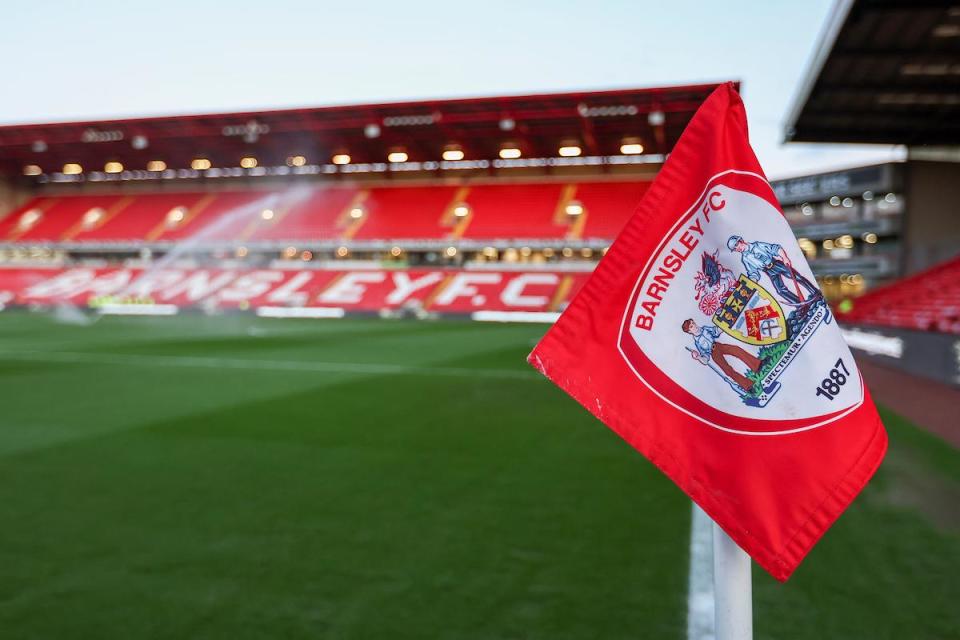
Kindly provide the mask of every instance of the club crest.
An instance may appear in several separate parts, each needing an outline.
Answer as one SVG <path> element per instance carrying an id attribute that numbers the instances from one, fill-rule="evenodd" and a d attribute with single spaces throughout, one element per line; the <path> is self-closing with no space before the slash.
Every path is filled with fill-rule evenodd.
<path id="1" fill-rule="evenodd" d="M 659 394 L 716 427 L 741 433 L 765 432 L 767 422 L 792 420 L 801 430 L 862 401 L 862 382 L 825 301 L 765 180 L 756 175 L 732 175 L 708 186 L 700 200 L 676 225 L 642 272 L 625 315 L 620 344 L 621 352 L 637 375 Z M 826 376 L 848 382 L 820 387 Z M 829 362 L 822 360 L 824 352 L 838 354 Z M 677 347 L 686 356 L 678 359 Z"/>

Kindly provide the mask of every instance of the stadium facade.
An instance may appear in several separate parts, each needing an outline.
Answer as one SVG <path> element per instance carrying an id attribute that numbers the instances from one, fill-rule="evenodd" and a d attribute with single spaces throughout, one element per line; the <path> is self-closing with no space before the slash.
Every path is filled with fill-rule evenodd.
<path id="1" fill-rule="evenodd" d="M 838 317 L 848 325 L 847 342 L 866 357 L 920 376 L 955 385 L 960 383 L 960 217 L 955 214 L 960 189 L 960 10 L 953 3 L 868 0 L 842 0 L 836 3 L 787 118 L 784 134 L 785 141 L 901 144 L 907 150 L 905 162 L 782 181 L 777 188 L 806 243 L 813 267 L 825 278 L 846 278 L 835 284 L 842 294 L 858 294 L 865 284 L 884 284 L 840 305 Z"/>

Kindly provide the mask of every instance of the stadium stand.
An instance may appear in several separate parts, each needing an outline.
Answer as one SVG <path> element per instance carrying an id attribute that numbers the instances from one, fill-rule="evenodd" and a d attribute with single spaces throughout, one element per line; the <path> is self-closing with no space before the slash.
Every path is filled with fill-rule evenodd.
<path id="1" fill-rule="evenodd" d="M 130 313 L 245 311 L 323 317 L 328 313 L 405 315 L 556 314 L 571 300 L 634 210 L 691 117 L 717 84 L 324 107 L 287 110 L 0 126 L 0 307 L 128 307 Z"/>
<path id="2" fill-rule="evenodd" d="M 249 240 L 307 241 L 333 238 L 361 240 L 462 239 L 612 239 L 633 210 L 648 185 L 647 181 L 620 182 L 484 184 L 473 186 L 337 187 L 295 187 L 291 189 L 196 193 L 151 193 L 37 197 L 0 220 L 0 238 L 13 243 L 64 242 L 166 242 L 201 235 L 203 239 L 241 242 Z"/>
<path id="3" fill-rule="evenodd" d="M 854 300 L 851 310 L 838 316 L 845 323 L 881 326 L 956 334 L 960 334 L 960 256 L 938 265 L 928 270 L 897 281 L 885 287 L 878 288 Z"/>

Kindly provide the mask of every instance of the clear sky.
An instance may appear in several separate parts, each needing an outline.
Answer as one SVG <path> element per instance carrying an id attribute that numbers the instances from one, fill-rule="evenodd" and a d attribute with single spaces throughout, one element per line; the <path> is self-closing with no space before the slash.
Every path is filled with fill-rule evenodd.
<path id="1" fill-rule="evenodd" d="M 902 151 L 888 146 L 781 145 L 782 126 L 833 0 L 700 1 L 678 0 L 526 0 L 345 2 L 272 0 L 119 2 L 88 0 L 8 3 L 4 6 L 0 64 L 5 85 L 0 93 L 0 123 L 10 123 L 354 103 L 359 102 L 664 85 L 741 79 L 754 147 L 771 178 L 896 158 Z"/>

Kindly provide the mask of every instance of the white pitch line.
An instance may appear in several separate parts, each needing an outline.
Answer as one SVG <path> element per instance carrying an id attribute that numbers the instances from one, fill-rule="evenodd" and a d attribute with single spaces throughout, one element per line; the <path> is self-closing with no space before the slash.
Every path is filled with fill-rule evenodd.
<path id="1" fill-rule="evenodd" d="M 526 380 L 546 380 L 534 372 L 478 368 L 406 365 L 381 363 L 360 363 L 317 361 L 269 360 L 160 355 L 111 354 L 99 353 L 27 350 L 0 351 L 0 359 L 27 361 L 85 364 L 125 365 L 269 371 L 329 373 L 349 373 L 379 375 L 410 374 L 414 375 Z"/>
<path id="2" fill-rule="evenodd" d="M 696 503 L 692 503 L 690 550 L 690 562 L 688 584 L 688 602 L 687 635 L 688 640 L 715 640 L 714 613 L 713 554 L 712 529 L 712 521 Z"/>

